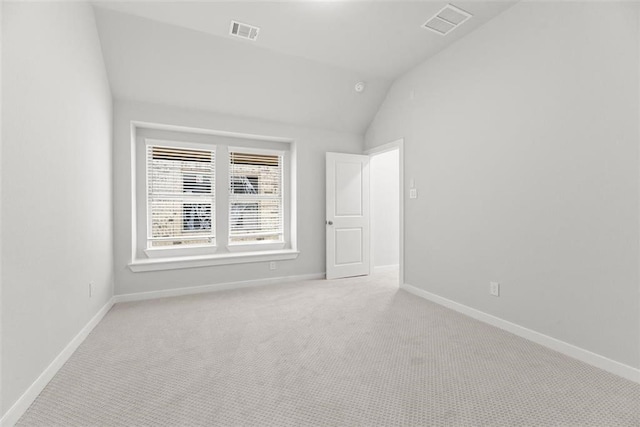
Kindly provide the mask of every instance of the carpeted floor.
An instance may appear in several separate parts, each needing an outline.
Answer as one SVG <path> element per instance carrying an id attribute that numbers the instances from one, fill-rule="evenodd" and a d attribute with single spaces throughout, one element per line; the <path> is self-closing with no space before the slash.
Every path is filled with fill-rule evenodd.
<path id="1" fill-rule="evenodd" d="M 509 426 L 640 426 L 640 386 L 399 290 L 391 273 L 372 277 L 306 282 L 120 304 L 115 306 L 54 378 L 19 422 L 19 426 Z"/>

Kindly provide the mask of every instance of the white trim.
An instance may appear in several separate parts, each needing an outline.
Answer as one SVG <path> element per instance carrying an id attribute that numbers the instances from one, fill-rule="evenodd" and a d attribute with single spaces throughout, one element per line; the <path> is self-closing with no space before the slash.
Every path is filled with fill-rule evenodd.
<path id="1" fill-rule="evenodd" d="M 196 294 L 227 290 L 237 289 L 269 285 L 281 283 L 287 283 L 299 281 L 325 279 L 325 273 L 312 274 L 261 279 L 223 283 L 191 287 L 177 288 L 155 291 L 115 295 L 114 298 L 116 303 L 128 302 L 161 298 Z"/>
<path id="2" fill-rule="evenodd" d="M 228 137 L 241 139 L 260 140 L 274 142 L 294 143 L 296 141 L 292 138 L 261 135 L 236 132 L 216 130 L 201 128 L 176 125 L 162 124 L 158 123 L 133 120 L 131 124 L 134 129 L 140 127 L 150 129 L 181 132 L 203 134 Z"/>
<path id="3" fill-rule="evenodd" d="M 371 148 L 365 151 L 365 154 L 369 155 L 370 157 L 381 153 L 398 149 L 399 165 L 399 284 L 404 284 L 404 278 L 405 265 L 404 256 L 404 162 L 404 138 L 400 138 L 395 141 Z M 373 265 L 373 255 L 370 258 L 371 265 L 373 269 L 370 271 L 374 271 L 375 267 Z M 371 249 L 373 249 L 373 245 L 371 245 Z"/>
<path id="4" fill-rule="evenodd" d="M 296 197 L 297 179 L 296 151 L 297 145 L 295 139 L 284 137 L 277 137 L 207 129 L 155 123 L 130 120 L 131 140 L 131 260 L 128 265 L 131 271 L 137 272 L 202 267 L 208 266 L 268 261 L 289 260 L 297 258 L 297 201 Z M 180 253 L 172 252 L 166 258 L 160 259 L 156 256 L 168 254 L 155 248 L 142 249 L 146 246 L 142 244 L 138 228 L 138 204 L 139 168 L 136 150 L 140 143 L 139 139 L 146 141 L 158 141 L 177 142 L 172 138 L 141 136 L 137 132 L 141 129 L 155 131 L 166 131 L 181 132 L 185 134 L 194 134 L 220 136 L 255 142 L 264 141 L 286 145 L 287 149 L 266 149 L 250 146 L 242 146 L 240 141 L 235 144 L 214 144 L 216 156 L 216 176 L 224 175 L 225 170 L 218 169 L 223 166 L 228 168 L 228 163 L 223 156 L 228 156 L 230 146 L 250 152 L 267 152 L 283 156 L 283 173 L 288 174 L 288 180 L 283 176 L 282 198 L 284 207 L 283 220 L 284 246 L 266 246 L 262 253 L 257 254 L 259 246 L 251 249 L 233 244 L 226 246 L 220 246 L 220 239 L 217 239 L 217 250 L 228 252 L 214 254 L 192 253 L 189 248 L 180 248 Z M 228 195 L 226 191 L 216 193 L 216 218 L 226 218 L 219 212 L 228 206 Z M 216 237 L 228 236 L 228 222 L 223 221 L 224 227 L 217 220 Z M 140 255 L 140 251 L 144 252 L 148 259 Z M 291 249 L 281 249 L 286 245 Z M 194 144 L 204 145 L 195 141 Z M 241 251 L 248 250 L 244 253 L 237 253 Z M 145 221 L 148 227 L 149 221 Z"/>
<path id="5" fill-rule="evenodd" d="M 370 155 L 374 155 L 379 154 L 397 149 L 402 145 L 405 139 L 401 138 L 400 139 L 371 148 L 365 151 L 365 154 Z"/>
<path id="6" fill-rule="evenodd" d="M 213 144 L 204 143 L 185 141 L 181 141 L 178 139 L 169 139 L 157 138 L 143 137 L 145 148 L 147 148 L 150 146 L 156 146 L 170 148 L 181 149 L 202 150 L 212 152 L 215 157 L 217 145 Z"/>
<path id="7" fill-rule="evenodd" d="M 115 303 L 113 296 L 94 316 L 67 345 L 41 374 L 4 415 L 0 421 L 0 426 L 5 427 L 10 427 L 16 424 L 21 417 L 44 389 L 51 380 L 86 338 L 89 334 L 108 312 Z"/>
<path id="8" fill-rule="evenodd" d="M 132 272 L 139 272 L 191 268 L 235 264 L 272 261 L 289 260 L 296 259 L 300 252 L 292 249 L 281 250 L 248 252 L 240 252 L 211 255 L 182 257 L 139 259 L 134 260 L 127 265 Z"/>
<path id="9" fill-rule="evenodd" d="M 640 369 L 632 367 L 568 343 L 489 314 L 445 298 L 405 283 L 400 288 L 412 294 L 423 298 L 493 326 L 499 328 L 583 362 L 640 384 Z"/>
<path id="10" fill-rule="evenodd" d="M 374 274 L 377 273 L 381 273 L 389 271 L 398 270 L 399 268 L 399 264 L 392 264 L 394 265 L 374 266 L 372 270 Z"/>

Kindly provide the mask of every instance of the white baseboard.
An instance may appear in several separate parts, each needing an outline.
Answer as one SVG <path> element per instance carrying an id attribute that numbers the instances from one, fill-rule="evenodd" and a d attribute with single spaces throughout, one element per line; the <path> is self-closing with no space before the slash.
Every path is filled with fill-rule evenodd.
<path id="1" fill-rule="evenodd" d="M 0 420 L 0 427 L 13 427 L 46 386 L 89 334 L 108 312 L 114 304 L 114 298 L 111 298 L 68 344 L 16 402 L 4 415 Z"/>
<path id="2" fill-rule="evenodd" d="M 389 271 L 398 270 L 399 270 L 399 264 L 394 264 L 394 265 L 374 266 L 373 269 L 373 273 L 381 273 Z"/>
<path id="3" fill-rule="evenodd" d="M 229 282 L 217 284 L 197 286 L 145 292 L 116 295 L 114 297 L 115 303 L 127 302 L 178 296 L 212 292 L 216 291 L 238 289 L 242 288 L 262 286 L 280 283 L 285 283 L 298 281 L 324 279 L 325 273 L 312 274 L 261 279 L 243 281 Z"/>
<path id="4" fill-rule="evenodd" d="M 640 369 L 635 368 L 621 363 L 584 349 L 535 331 L 467 306 L 429 292 L 408 284 L 402 284 L 401 288 L 408 292 L 481 321 L 509 332 L 566 355 L 634 382 L 640 383 Z"/>

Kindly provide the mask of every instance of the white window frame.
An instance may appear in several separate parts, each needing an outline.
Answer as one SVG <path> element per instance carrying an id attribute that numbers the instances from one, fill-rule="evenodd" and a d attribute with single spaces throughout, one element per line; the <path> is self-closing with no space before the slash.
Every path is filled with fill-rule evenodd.
<path id="1" fill-rule="evenodd" d="M 296 145 L 294 139 L 243 134 L 212 130 L 189 128 L 132 121 L 131 125 L 132 253 L 129 268 L 135 272 L 189 268 L 242 263 L 275 261 L 295 259 L 298 255 L 296 225 Z M 215 150 L 215 245 L 193 245 L 177 248 L 147 248 L 148 216 L 149 210 L 147 197 L 146 148 L 147 144 L 189 148 Z M 283 156 L 282 196 L 283 200 L 283 242 L 273 242 L 229 243 L 229 153 L 230 149 L 259 154 L 279 154 Z"/>
<path id="2" fill-rule="evenodd" d="M 184 247 L 177 248 L 171 247 L 151 247 L 149 244 L 149 238 L 151 235 L 151 210 L 149 204 L 149 199 L 145 193 L 146 234 L 147 236 L 144 252 L 149 258 L 159 258 L 189 255 L 201 255 L 214 254 L 217 250 L 217 244 L 218 240 L 216 224 L 213 224 L 215 233 L 214 242 L 210 244 L 191 245 Z M 216 166 L 217 167 L 216 149 L 215 145 L 188 142 L 176 140 L 170 140 L 150 138 L 144 138 L 145 154 L 149 146 L 158 146 L 176 148 L 197 149 L 211 151 L 214 153 L 214 174 L 217 176 Z M 214 193 L 215 195 L 213 208 L 216 215 L 217 213 L 216 209 L 217 203 L 217 184 L 214 177 Z M 145 158 L 145 190 L 149 185 L 149 172 L 147 169 L 147 162 Z M 214 214 L 214 219 L 217 221 Z"/>
<path id="3" fill-rule="evenodd" d="M 283 216 L 282 220 L 283 224 L 283 236 L 282 241 L 274 242 L 270 241 L 266 242 L 252 242 L 248 243 L 238 242 L 231 242 L 231 238 L 230 233 L 227 233 L 227 249 L 231 252 L 266 250 L 275 250 L 285 248 L 287 234 L 286 229 L 286 215 L 289 205 L 286 195 L 287 191 L 287 186 L 285 181 L 287 173 L 286 172 L 288 160 L 288 152 L 281 150 L 276 150 L 264 149 L 240 146 L 229 146 L 227 152 L 227 157 L 232 151 L 239 152 L 243 152 L 248 154 L 277 155 L 282 157 L 283 167 L 282 165 L 281 194 Z M 229 156 L 226 160 L 227 168 L 229 167 Z M 229 210 L 230 203 L 227 202 L 227 213 Z M 230 178 L 229 170 L 227 169 L 226 174 Z"/>

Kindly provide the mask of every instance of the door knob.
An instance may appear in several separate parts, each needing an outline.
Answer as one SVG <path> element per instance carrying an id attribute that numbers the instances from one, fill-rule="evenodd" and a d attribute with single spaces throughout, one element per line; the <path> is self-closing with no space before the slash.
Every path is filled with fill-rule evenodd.
<path id="1" fill-rule="evenodd" d="M 325 224 L 329 225 L 333 225 L 333 221 L 329 221 L 331 220 L 325 222 L 327 223 Z"/>

